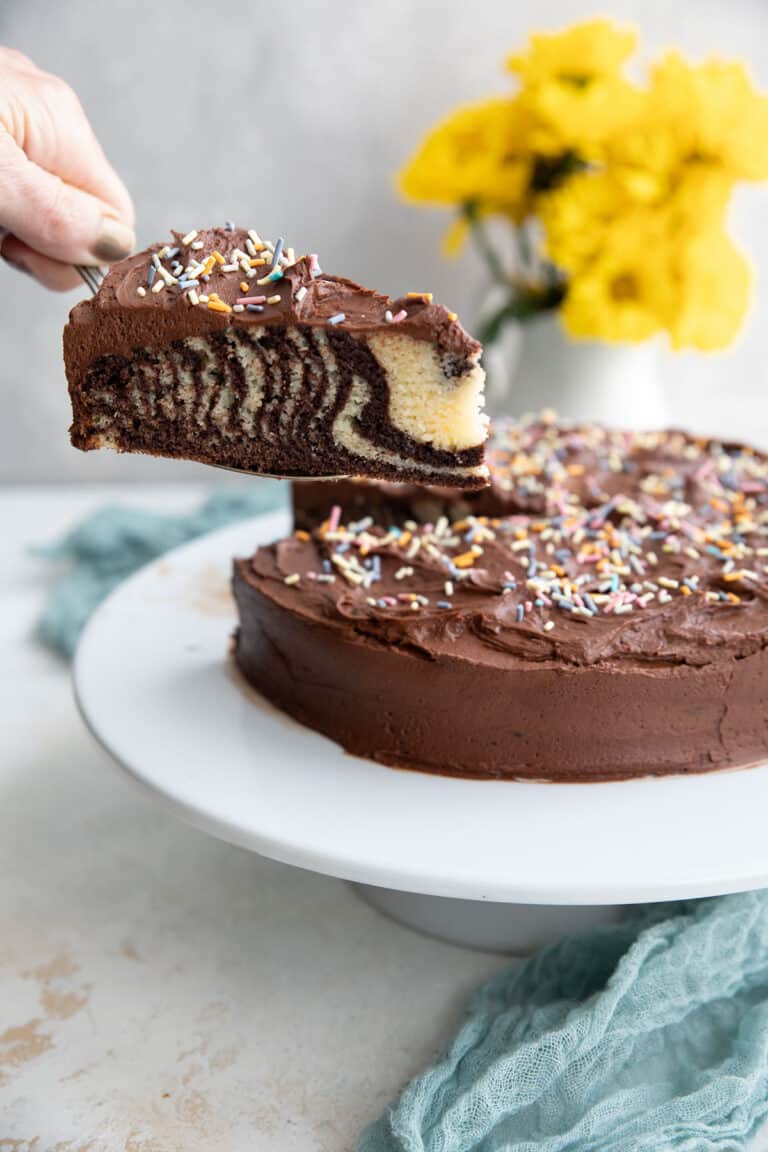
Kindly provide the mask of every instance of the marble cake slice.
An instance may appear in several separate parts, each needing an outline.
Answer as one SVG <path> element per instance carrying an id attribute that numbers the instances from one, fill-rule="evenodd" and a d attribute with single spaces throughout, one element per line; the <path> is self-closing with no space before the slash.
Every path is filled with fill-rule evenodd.
<path id="1" fill-rule="evenodd" d="M 287 476 L 351 475 L 478 489 L 488 482 L 482 451 L 488 426 L 482 412 L 484 374 L 479 362 L 481 347 L 445 308 L 432 302 L 430 294 L 412 294 L 395 300 L 320 270 L 315 255 L 296 259 L 291 249 L 261 240 L 255 232 L 227 227 L 175 236 L 172 242 L 154 246 L 112 267 L 96 297 L 74 307 L 64 332 L 64 356 L 73 410 L 71 442 L 83 451 L 104 447 Z"/>

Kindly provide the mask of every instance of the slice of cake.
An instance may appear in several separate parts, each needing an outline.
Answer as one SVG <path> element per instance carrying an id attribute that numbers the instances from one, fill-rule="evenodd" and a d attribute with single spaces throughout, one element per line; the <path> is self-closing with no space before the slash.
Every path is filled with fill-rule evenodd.
<path id="1" fill-rule="evenodd" d="M 529 507 L 504 515 L 443 515 L 430 522 L 378 523 L 338 507 L 312 533 L 302 530 L 235 563 L 234 588 L 240 620 L 234 657 L 245 678 L 276 705 L 356 754 L 389 764 L 463 776 L 583 781 L 739 767 L 768 761 L 768 459 L 750 448 L 689 437 L 678 431 L 637 434 L 543 428 L 527 452 L 515 456 L 519 499 Z"/>
<path id="2" fill-rule="evenodd" d="M 452 314 L 426 294 L 412 293 L 395 300 L 321 271 L 314 255 L 297 258 L 281 242 L 264 242 L 251 230 L 219 228 L 179 235 L 113 266 L 95 298 L 76 305 L 64 332 L 64 355 L 73 409 L 72 444 L 84 450 L 107 447 L 285 476 L 353 475 L 470 488 L 483 487 L 488 474 L 482 458 L 487 424 L 482 412 L 484 374 L 479 362 L 481 349 Z"/>

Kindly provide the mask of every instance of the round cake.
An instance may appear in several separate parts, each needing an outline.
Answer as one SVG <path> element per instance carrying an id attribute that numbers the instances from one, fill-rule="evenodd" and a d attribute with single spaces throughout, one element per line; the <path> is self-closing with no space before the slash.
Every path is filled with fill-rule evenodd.
<path id="1" fill-rule="evenodd" d="M 354 753 L 386 764 L 466 777 L 584 781 L 750 766 L 768 757 L 768 459 L 748 447 L 692 438 L 679 431 L 633 434 L 592 427 L 563 428 L 546 419 L 506 427 L 491 447 L 492 486 L 472 497 L 472 511 L 454 515 L 449 498 L 434 522 L 366 516 L 352 521 L 338 505 L 312 532 L 302 530 L 235 563 L 234 588 L 240 619 L 235 648 L 237 665 L 253 686 L 286 712 Z"/>

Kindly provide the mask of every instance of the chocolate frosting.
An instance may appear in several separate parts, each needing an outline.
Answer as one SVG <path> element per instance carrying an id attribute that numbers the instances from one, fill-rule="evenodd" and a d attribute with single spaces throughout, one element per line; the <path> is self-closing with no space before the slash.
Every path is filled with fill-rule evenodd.
<path id="1" fill-rule="evenodd" d="M 130 354 L 134 349 L 163 347 L 172 341 L 225 330 L 231 327 L 302 324 L 325 327 L 331 317 L 343 312 L 345 317 L 338 329 L 354 333 L 372 333 L 388 327 L 386 312 L 407 314 L 396 325 L 398 330 L 416 339 L 433 342 L 440 353 L 462 360 L 478 355 L 481 346 L 465 332 L 453 313 L 423 296 L 392 299 L 346 279 L 317 271 L 316 258 L 305 256 L 283 269 L 282 279 L 257 288 L 255 278 L 250 281 L 247 295 L 279 296 L 279 302 L 265 306 L 263 313 L 222 311 L 191 305 L 188 293 L 175 284 L 155 295 L 146 285 L 153 257 L 169 244 L 155 244 L 111 267 L 96 297 L 80 302 L 72 311 L 65 332 L 65 358 L 70 382 L 79 383 L 92 360 L 106 354 Z M 250 235 L 246 229 L 214 228 L 197 232 L 195 242 L 203 246 L 192 251 L 182 245 L 183 234 L 174 231 L 172 245 L 181 249 L 178 259 L 203 261 L 215 251 L 223 255 L 226 265 L 216 263 L 200 292 L 215 294 L 230 308 L 245 295 L 240 286 L 243 276 L 242 270 L 225 271 L 234 248 L 245 249 Z M 270 270 L 266 265 L 259 269 L 259 277 Z"/>
<path id="2" fill-rule="evenodd" d="M 302 533 L 263 549 L 237 566 L 235 584 L 243 616 L 237 657 L 249 678 L 287 710 L 358 752 L 394 763 L 472 774 L 587 779 L 751 763 L 768 753 L 768 461 L 748 448 L 697 440 L 675 431 L 642 436 L 591 429 L 560 430 L 541 424 L 527 450 L 496 464 L 493 490 L 519 509 L 504 517 L 470 516 L 458 522 L 384 529 L 373 525 Z M 271 666 L 264 663 L 258 637 L 270 635 Z M 329 672 L 314 663 L 320 632 Z M 469 704 L 458 716 L 446 715 L 445 700 Z M 388 695 L 397 681 L 399 705 L 389 709 Z M 339 691 L 349 691 L 348 705 L 339 709 Z M 355 673 L 345 681 L 344 661 Z M 413 695 L 410 710 L 402 685 Z"/>

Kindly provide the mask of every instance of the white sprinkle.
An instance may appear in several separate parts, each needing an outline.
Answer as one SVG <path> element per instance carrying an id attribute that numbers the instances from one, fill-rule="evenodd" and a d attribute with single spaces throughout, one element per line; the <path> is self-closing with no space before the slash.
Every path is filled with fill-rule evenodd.
<path id="1" fill-rule="evenodd" d="M 209 300 L 209 296 L 206 294 L 200 294 L 199 297 L 199 302 L 205 304 L 207 304 Z"/>
<path id="2" fill-rule="evenodd" d="M 675 589 L 679 587 L 679 582 L 673 579 L 665 577 L 660 577 L 658 580 L 659 585 L 665 588 L 671 589 Z"/>
<path id="3" fill-rule="evenodd" d="M 272 305 L 279 303 L 281 299 L 280 295 L 277 294 L 272 296 L 268 297 L 266 303 Z"/>
<path id="4" fill-rule="evenodd" d="M 256 231 L 252 229 L 248 229 L 248 235 L 253 244 L 259 247 L 264 247 L 263 242 Z"/>
<path id="5" fill-rule="evenodd" d="M 241 304 L 235 304 L 231 307 L 233 308 L 233 312 L 238 313 L 245 311 L 245 306 Z"/>
<path id="6" fill-rule="evenodd" d="M 293 247 L 288 247 L 285 252 L 284 255 L 286 266 L 292 266 L 295 262 L 295 252 Z"/>
<path id="7" fill-rule="evenodd" d="M 300 579 L 300 573 L 294 573 L 284 578 L 284 583 L 287 585 L 295 585 L 299 583 Z"/>
<path id="8" fill-rule="evenodd" d="M 202 250 L 204 246 L 203 241 L 197 240 L 191 244 L 192 250 Z"/>
<path id="9" fill-rule="evenodd" d="M 141 297 L 145 297 L 146 295 L 146 289 L 145 287 L 140 285 L 137 289 L 137 294 Z"/>
<path id="10" fill-rule="evenodd" d="M 189 232 L 182 238 L 181 243 L 182 245 L 187 246 L 192 243 L 193 240 L 195 240 L 198 234 L 197 230 L 193 230 Z"/>
<path id="11" fill-rule="evenodd" d="M 402 566 L 395 574 L 395 579 L 399 581 L 409 576 L 413 575 L 414 569 L 408 566 Z"/>
<path id="12" fill-rule="evenodd" d="M 549 620 L 544 625 L 544 630 L 548 632 L 554 629 L 555 625 L 555 621 Z"/>
<path id="13" fill-rule="evenodd" d="M 161 260 L 166 256 L 170 249 L 168 245 L 166 245 L 161 248 L 157 254 L 158 259 Z"/>
<path id="14" fill-rule="evenodd" d="M 385 312 L 384 318 L 386 323 L 392 323 L 393 317 L 392 311 L 388 309 Z"/>
<path id="15" fill-rule="evenodd" d="M 301 302 L 307 294 L 307 287 L 303 284 L 297 291 L 295 296 L 296 302 Z"/>
<path id="16" fill-rule="evenodd" d="M 234 263 L 225 264 L 220 267 L 221 272 L 229 272 L 238 271 L 239 266 L 236 262 Z"/>
<path id="17" fill-rule="evenodd" d="M 197 306 L 200 301 L 200 297 L 195 289 L 191 289 L 188 294 L 188 298 L 190 302 L 193 306 Z"/>
<path id="18" fill-rule="evenodd" d="M 454 584 L 450 581 L 446 581 L 444 585 L 444 589 L 446 596 L 451 597 L 454 593 Z"/>
<path id="19" fill-rule="evenodd" d="M 152 293 L 157 294 L 164 289 L 165 285 L 165 281 L 161 278 L 162 279 L 157 279 L 151 289 Z"/>

